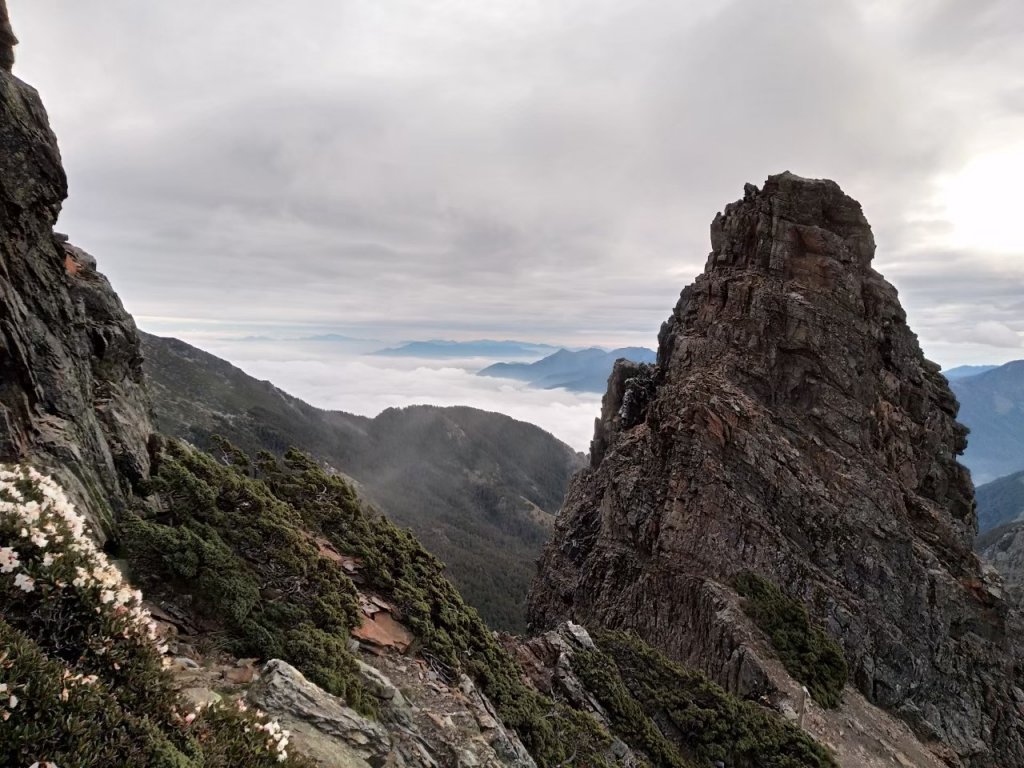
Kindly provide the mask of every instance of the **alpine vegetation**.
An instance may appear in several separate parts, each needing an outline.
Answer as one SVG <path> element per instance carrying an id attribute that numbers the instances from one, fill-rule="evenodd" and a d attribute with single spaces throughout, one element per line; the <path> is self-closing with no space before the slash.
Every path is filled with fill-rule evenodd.
<path id="1" fill-rule="evenodd" d="M 261 712 L 251 710 L 242 700 L 217 706 L 192 708 L 180 701 L 166 669 L 171 662 L 156 623 L 144 606 L 142 593 L 126 582 L 120 571 L 95 544 L 84 520 L 55 481 L 28 466 L 1 466 L 0 471 L 0 599 L 5 607 L 0 623 L 0 765 L 52 764 L 88 768 L 114 765 L 189 768 L 238 765 L 308 765 L 287 754 L 289 734 Z"/>

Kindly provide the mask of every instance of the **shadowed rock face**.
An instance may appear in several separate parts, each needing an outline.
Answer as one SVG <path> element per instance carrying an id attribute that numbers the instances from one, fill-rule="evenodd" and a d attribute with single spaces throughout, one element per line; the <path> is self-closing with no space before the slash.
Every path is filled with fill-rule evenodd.
<path id="1" fill-rule="evenodd" d="M 805 601 L 810 611 L 845 645 L 852 683 L 871 701 L 902 716 L 923 738 L 943 742 L 949 763 L 976 766 L 1024 765 L 1024 719 L 1015 695 L 1016 640 L 1007 625 L 1019 621 L 984 577 L 971 547 L 976 528 L 972 484 L 957 458 L 965 446 L 966 431 L 956 420 L 957 404 L 937 366 L 924 358 L 892 286 L 871 268 L 875 240 L 859 205 L 832 182 L 783 174 L 769 178 L 762 191 L 748 184 L 743 199 L 728 206 L 711 224 L 712 250 L 704 273 L 687 289 L 661 331 L 657 369 L 615 371 L 595 433 L 594 466 L 575 478 L 531 594 L 530 619 L 538 629 L 568 618 L 592 625 L 630 628 L 677 659 L 695 664 L 741 695 L 746 681 L 762 679 L 751 671 L 727 615 L 699 609 L 710 589 L 728 586 L 743 569 L 758 572 Z"/>
<path id="2" fill-rule="evenodd" d="M 37 92 L 8 73 L 11 34 L 4 6 L 0 3 L 0 148 L 0 461 L 29 461 L 59 475 L 60 482 L 76 497 L 98 529 L 102 529 L 149 473 L 147 441 L 151 432 L 136 327 L 105 278 L 96 271 L 96 261 L 52 231 L 68 188 L 58 148 Z"/>

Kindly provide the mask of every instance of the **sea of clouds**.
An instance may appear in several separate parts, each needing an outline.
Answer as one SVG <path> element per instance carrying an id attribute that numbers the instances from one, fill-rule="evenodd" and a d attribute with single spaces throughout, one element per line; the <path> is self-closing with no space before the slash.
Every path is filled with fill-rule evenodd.
<path id="1" fill-rule="evenodd" d="M 543 428 L 577 450 L 588 452 L 596 418 L 600 412 L 601 395 L 591 393 L 576 393 L 561 389 L 534 389 L 519 381 L 477 376 L 476 372 L 499 360 L 486 358 L 456 358 L 434 359 L 393 357 L 368 354 L 366 345 L 299 340 L 190 338 L 187 334 L 179 334 L 185 340 L 235 364 L 251 376 L 271 381 L 277 387 L 318 407 L 373 417 L 386 408 L 425 404 L 443 406 L 461 405 L 498 412 Z"/>

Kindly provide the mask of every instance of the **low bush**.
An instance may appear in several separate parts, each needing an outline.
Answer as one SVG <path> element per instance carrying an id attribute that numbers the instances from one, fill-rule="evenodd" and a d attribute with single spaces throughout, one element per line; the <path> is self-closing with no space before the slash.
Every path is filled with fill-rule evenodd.
<path id="1" fill-rule="evenodd" d="M 747 572 L 739 576 L 736 583 L 737 591 L 745 598 L 744 609 L 769 638 L 781 661 L 792 676 L 806 686 L 816 701 L 824 707 L 833 708 L 840 704 L 842 692 L 848 677 L 848 668 L 842 647 L 822 628 L 812 623 L 805 604 L 786 596 L 778 586 L 758 575 Z"/>
<path id="2" fill-rule="evenodd" d="M 720 761 L 732 768 L 833 768 L 837 765 L 830 753 L 804 732 L 788 723 L 777 713 L 730 695 L 702 674 L 671 661 L 632 634 L 605 630 L 594 635 L 598 650 L 576 652 L 573 661 L 574 670 L 598 696 L 613 718 L 616 731 L 632 735 L 630 743 L 646 752 L 658 765 L 675 766 L 705 765 Z"/>
<path id="3" fill-rule="evenodd" d="M 0 636 L 0 765 L 20 766 L 46 762 L 90 768 L 112 766 L 171 768 L 226 768 L 238 766 L 301 768 L 309 762 L 286 754 L 287 736 L 276 724 L 240 705 L 184 713 L 165 670 L 165 647 L 160 644 L 156 628 L 142 604 L 142 594 L 130 586 L 89 537 L 83 520 L 54 481 L 27 467 L 0 467 L 0 600 L 4 606 Z"/>
<path id="4" fill-rule="evenodd" d="M 495 704 L 504 723 L 517 732 L 540 766 L 560 765 L 571 759 L 594 768 L 603 765 L 611 738 L 593 718 L 554 701 L 525 684 L 517 664 L 445 576 L 443 564 L 421 546 L 413 535 L 363 506 L 350 485 L 297 450 L 288 451 L 282 461 L 263 451 L 252 459 L 224 441 L 218 441 L 214 457 L 175 441 L 166 444 L 153 485 L 167 511 L 154 518 L 131 517 L 122 525 L 120 546 L 149 591 L 193 608 L 204 622 L 220 628 L 230 649 L 239 655 L 284 658 L 316 683 L 371 716 L 373 699 L 362 688 L 346 645 L 351 628 L 360 620 L 355 587 L 345 570 L 321 553 L 317 540 L 328 543 L 336 552 L 358 559 L 365 588 L 384 597 L 396 607 L 428 657 L 454 680 L 462 670 L 472 677 Z"/>

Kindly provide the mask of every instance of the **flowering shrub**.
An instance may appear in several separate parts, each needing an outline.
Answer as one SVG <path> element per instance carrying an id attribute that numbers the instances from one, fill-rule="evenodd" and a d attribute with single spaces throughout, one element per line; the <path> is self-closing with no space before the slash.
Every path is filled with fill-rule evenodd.
<path id="1" fill-rule="evenodd" d="M 0 627 L 0 765 L 21 766 L 53 764 L 86 768 L 112 765 L 167 768 L 227 768 L 234 766 L 300 766 L 306 762 L 287 756 L 288 735 L 275 722 L 238 704 L 183 714 L 166 665 L 166 647 L 159 639 L 157 627 L 144 607 L 141 593 L 131 587 L 88 535 L 85 522 L 55 482 L 31 468 L 0 466 L 0 605 L 4 606 Z"/>

